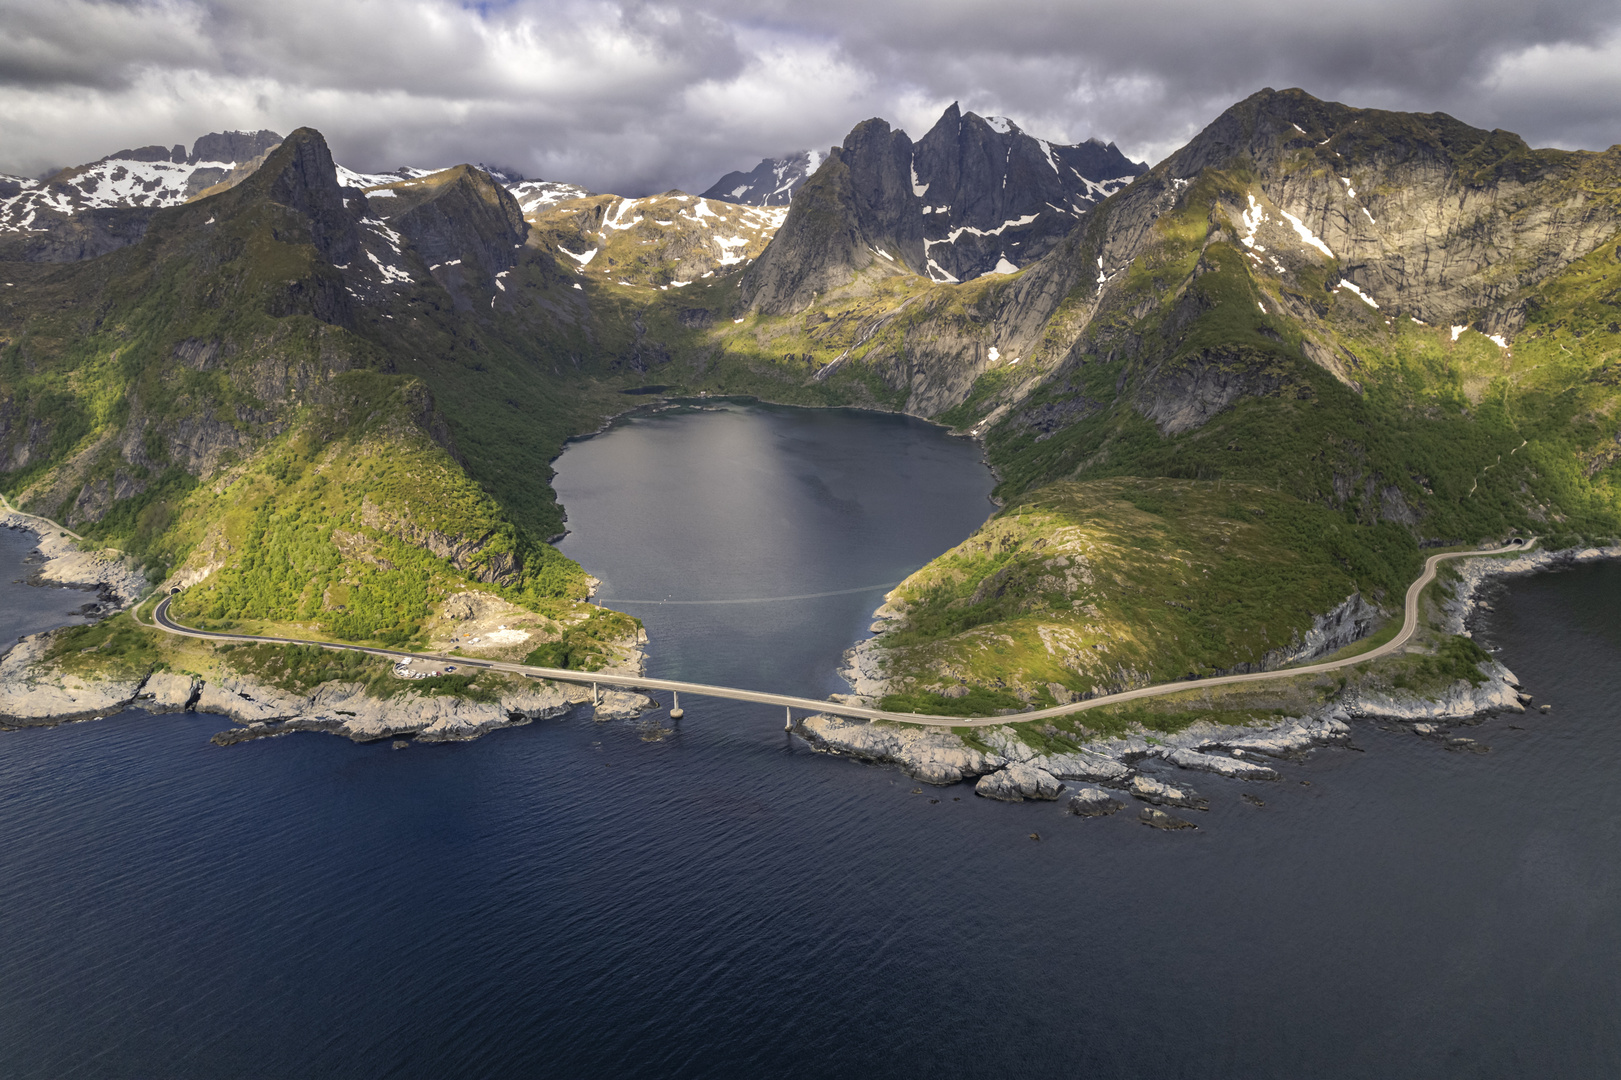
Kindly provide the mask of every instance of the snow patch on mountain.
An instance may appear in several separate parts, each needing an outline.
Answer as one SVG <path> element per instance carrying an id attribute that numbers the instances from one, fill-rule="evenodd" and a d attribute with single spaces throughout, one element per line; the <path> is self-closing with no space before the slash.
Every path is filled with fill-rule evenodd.
<path id="1" fill-rule="evenodd" d="M 787 206 L 795 193 L 826 159 L 820 151 L 804 150 L 778 158 L 765 158 L 749 172 L 735 171 L 727 174 L 702 193 L 700 197 L 751 206 Z"/>
<path id="2" fill-rule="evenodd" d="M 1364 292 L 1354 283 L 1347 279 L 1341 279 L 1335 287 L 1336 291 L 1343 289 L 1353 293 L 1371 307 L 1377 309 L 1381 306 L 1370 296 Z"/>
<path id="3" fill-rule="evenodd" d="M 1280 211 L 1283 217 L 1287 220 L 1303 242 L 1310 246 L 1315 248 L 1331 260 L 1336 257 L 1326 244 L 1304 225 L 1301 219 L 1286 211 Z"/>
<path id="4" fill-rule="evenodd" d="M 522 211 L 527 214 L 573 199 L 592 197 L 593 193 L 582 187 L 565 183 L 540 180 L 526 180 L 506 185 L 508 190 L 518 202 Z"/>

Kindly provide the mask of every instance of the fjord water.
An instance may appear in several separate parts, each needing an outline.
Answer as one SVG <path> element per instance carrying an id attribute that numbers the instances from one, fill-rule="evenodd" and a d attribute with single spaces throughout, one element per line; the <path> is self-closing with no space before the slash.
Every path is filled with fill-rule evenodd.
<path id="1" fill-rule="evenodd" d="M 1621 877 L 1614 858 L 1621 838 L 1621 566 L 1599 565 L 1513 582 L 1476 631 L 1554 712 L 1489 720 L 1471 731 L 1491 753 L 1455 753 L 1413 735 L 1359 723 L 1357 745 L 1284 766 L 1284 782 L 1248 786 L 1182 774 L 1213 801 L 1197 832 L 1157 833 L 1122 815 L 1083 822 L 1052 804 L 1001 805 L 974 798 L 969 787 L 925 789 L 896 772 L 812 754 L 786 737 L 773 709 L 696 699 L 674 735 L 650 742 L 638 725 L 573 717 L 497 733 L 470 744 L 392 749 L 309 734 L 216 749 L 219 717 L 136 715 L 0 737 L 0 1076 L 655 1076 L 1522 1077 L 1615 1075 L 1621 1063 Z M 728 412 L 636 417 L 564 454 L 558 479 L 576 531 L 563 544 L 604 580 L 605 597 L 736 600 L 879 585 L 960 537 L 989 510 L 974 448 L 902 418 L 736 407 Z M 770 603 L 631 606 L 650 626 L 652 671 L 816 693 L 838 688 L 826 675 L 877 601 L 861 593 Z M 0 584 L 0 616 L 10 629 L 20 585 Z M 705 456 L 750 452 L 758 475 Z"/>

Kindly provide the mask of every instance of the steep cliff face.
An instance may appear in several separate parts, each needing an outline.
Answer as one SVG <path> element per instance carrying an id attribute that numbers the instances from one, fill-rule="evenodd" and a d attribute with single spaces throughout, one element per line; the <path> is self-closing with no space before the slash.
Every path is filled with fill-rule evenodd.
<path id="1" fill-rule="evenodd" d="M 1468 330 L 1487 336 L 1511 359 L 1510 338 L 1525 322 L 1527 306 L 1540 286 L 1599 248 L 1621 228 L 1615 191 L 1620 151 L 1593 154 L 1530 150 L 1515 135 L 1475 130 L 1442 115 L 1390 114 L 1321 102 L 1297 91 L 1264 91 L 1232 108 L 1184 148 L 1095 211 L 1095 218 L 1021 278 L 991 319 L 1004 351 L 1042 349 L 1055 367 L 1075 373 L 1041 399 L 1043 409 L 1088 383 L 1090 397 L 1099 396 L 1093 371 L 1080 380 L 1081 365 L 1124 363 L 1111 378 L 1115 393 L 1168 436 L 1192 431 L 1246 399 L 1312 395 L 1317 370 L 1359 395 L 1369 381 L 1366 334 L 1390 327 L 1378 350 L 1391 349 L 1399 332 L 1447 333 L 1449 346 Z M 983 413 L 1012 401 L 1004 394 L 987 396 Z"/>
<path id="2" fill-rule="evenodd" d="M 1532 149 L 1513 133 L 1474 129 L 1444 114 L 1398 114 L 1319 101 L 1298 91 L 1264 91 L 1235 106 L 1163 165 L 1163 176 L 1172 182 L 1192 180 L 1205 170 L 1251 169 L 1257 179 L 1256 205 L 1222 205 L 1224 216 L 1259 243 L 1304 253 L 1303 244 L 1381 306 L 1434 323 L 1480 323 L 1488 333 L 1514 332 L 1523 318 L 1516 301 L 1527 289 L 1581 257 L 1617 231 L 1615 156 Z M 1257 270 L 1278 273 L 1268 260 L 1257 257 Z M 1245 212 L 1260 228 L 1245 225 Z"/>
<path id="3" fill-rule="evenodd" d="M 877 118 L 857 125 L 796 197 L 776 243 L 745 276 L 742 293 L 749 306 L 771 315 L 803 310 L 813 297 L 861 278 L 868 269 L 916 274 L 935 282 L 958 282 L 989 274 L 1011 274 L 1051 250 L 1100 199 L 1107 197 L 1146 168 L 1127 159 L 1114 147 L 1093 142 L 1064 147 L 1027 135 L 1009 120 L 964 114 L 954 104 L 920 142 Z"/>
<path id="4" fill-rule="evenodd" d="M 522 246 L 528 231 L 523 212 L 514 196 L 485 172 L 463 164 L 447 170 L 365 191 L 370 214 L 400 232 L 429 266 L 454 264 L 477 269 L 489 280 L 517 264 L 516 250 Z"/>
<path id="5" fill-rule="evenodd" d="M 882 275 L 902 270 L 881 256 L 861 224 L 850 166 L 837 148 L 828 160 L 795 196 L 779 231 L 761 256 L 743 272 L 740 292 L 746 304 L 767 315 L 784 315 L 806 310 L 816 297 L 850 283 L 852 277 L 872 266 Z"/>
<path id="6" fill-rule="evenodd" d="M 1115 146 L 1094 141 L 1073 145 L 1057 145 L 1024 133 L 1013 121 L 961 113 L 955 103 L 916 145 L 911 168 L 914 194 L 924 202 L 920 212 L 925 236 L 925 271 L 935 281 L 962 281 L 992 272 L 1009 273 L 1046 254 L 1096 202 L 1128 184 L 1147 167 L 1126 158 Z"/>

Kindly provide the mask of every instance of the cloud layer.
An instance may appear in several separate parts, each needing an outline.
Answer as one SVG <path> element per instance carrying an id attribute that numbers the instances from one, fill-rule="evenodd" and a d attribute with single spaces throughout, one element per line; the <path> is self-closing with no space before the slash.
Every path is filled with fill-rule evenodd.
<path id="1" fill-rule="evenodd" d="M 684 4 L 534 0 L 483 3 L 413 0 L 0 0 L 0 171 L 31 174 L 138 145 L 186 143 L 208 130 L 313 127 L 324 131 L 340 161 L 361 170 L 478 161 L 624 194 L 705 187 L 723 173 L 790 150 L 833 145 L 858 120 L 879 115 L 919 136 L 953 99 L 979 113 L 1009 115 L 1032 133 L 1063 142 L 1101 136 L 1137 158 L 1158 161 L 1229 105 L 1263 86 L 1294 87 L 1355 105 L 1451 113 L 1474 125 L 1515 130 L 1535 144 L 1600 150 L 1621 138 L 1621 11 L 1612 0 L 1375 0 L 1325 6 L 1270 0 L 1093 2 L 925 0 L 706 0 Z"/>

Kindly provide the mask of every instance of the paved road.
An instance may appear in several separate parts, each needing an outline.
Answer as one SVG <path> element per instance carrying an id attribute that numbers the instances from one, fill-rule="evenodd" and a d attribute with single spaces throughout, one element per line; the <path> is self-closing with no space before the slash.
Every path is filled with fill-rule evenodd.
<path id="1" fill-rule="evenodd" d="M 1373 661 L 1403 649 L 1418 629 L 1420 593 L 1435 577 L 1439 564 L 1444 560 L 1526 551 L 1536 544 L 1535 536 L 1524 544 L 1501 549 L 1446 553 L 1429 556 L 1421 576 L 1407 589 L 1403 628 L 1390 642 L 1351 658 L 1277 670 L 1171 682 L 1078 701 L 1070 704 L 1002 716 L 971 718 L 893 712 L 814 699 L 705 684 L 602 672 L 584 672 L 457 656 L 409 652 L 330 642 L 209 632 L 182 626 L 168 617 L 169 596 L 163 599 L 154 610 L 155 627 L 178 635 L 225 642 L 309 645 L 398 659 L 418 659 L 545 679 L 645 691 L 658 690 L 766 704 L 813 712 L 941 727 L 989 726 L 1061 717 L 1107 705 L 1194 689 L 1271 680 L 1329 672 Z"/>
<path id="2" fill-rule="evenodd" d="M 83 539 L 80 535 L 50 519 L 22 511 L 11 504 L 4 495 L 0 493 L 0 509 L 21 517 L 40 523 L 42 527 L 63 533 L 77 541 L 83 543 Z"/>

